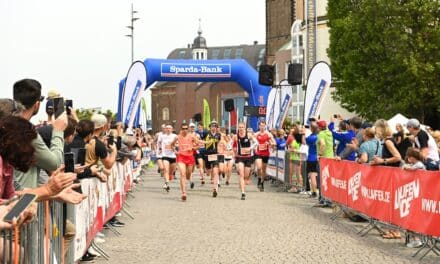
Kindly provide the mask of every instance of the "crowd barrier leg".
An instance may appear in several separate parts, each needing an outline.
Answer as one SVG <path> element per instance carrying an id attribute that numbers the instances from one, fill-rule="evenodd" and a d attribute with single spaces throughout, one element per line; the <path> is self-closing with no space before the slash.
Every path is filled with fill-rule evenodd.
<path id="1" fill-rule="evenodd" d="M 122 235 L 121 234 L 119 231 L 109 224 L 106 224 L 105 226 L 116 235 L 118 236 Z"/>
<path id="2" fill-rule="evenodd" d="M 377 225 L 378 221 L 374 219 L 370 218 L 367 220 L 369 221 L 368 225 L 364 227 L 359 231 L 357 233 L 362 237 L 366 236 L 368 233 L 374 229 L 378 231 L 380 235 L 383 235 L 385 232 Z"/>
<path id="3" fill-rule="evenodd" d="M 91 247 L 94 249 L 103 257 L 107 260 L 111 259 L 110 258 L 110 256 L 101 248 L 93 241 L 92 240 Z"/>
<path id="4" fill-rule="evenodd" d="M 131 198 L 135 198 L 134 194 L 130 191 L 128 193 L 127 191 L 127 196 L 130 196 Z"/>
<path id="5" fill-rule="evenodd" d="M 126 214 L 133 220 L 136 218 L 124 207 L 122 207 L 122 211 Z"/>
<path id="6" fill-rule="evenodd" d="M 344 213 L 342 209 L 341 210 L 334 212 L 330 218 L 333 222 L 334 221 Z"/>
<path id="7" fill-rule="evenodd" d="M 433 252 L 438 256 L 440 256 L 440 249 L 437 245 L 437 244 L 439 241 L 438 239 L 428 236 L 424 236 L 423 239 L 425 242 L 422 247 L 417 250 L 412 256 L 412 257 L 416 257 L 423 249 L 427 249 L 423 255 L 418 259 L 421 260 L 431 251 Z"/>
<path id="8" fill-rule="evenodd" d="M 130 208 L 132 206 L 127 202 L 129 201 L 125 201 L 125 203 L 124 204 L 128 207 Z"/>

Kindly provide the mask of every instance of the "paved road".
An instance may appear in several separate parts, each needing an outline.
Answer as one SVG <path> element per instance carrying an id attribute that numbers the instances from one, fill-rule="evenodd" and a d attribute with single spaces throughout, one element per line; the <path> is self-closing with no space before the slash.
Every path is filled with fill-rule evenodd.
<path id="1" fill-rule="evenodd" d="M 385 240 L 379 237 L 375 231 L 362 238 L 355 233 L 366 223 L 352 223 L 343 218 L 333 222 L 329 219 L 333 211 L 329 208 L 311 208 L 315 201 L 300 195 L 281 192 L 267 184 L 266 192 L 259 192 L 254 184 L 248 187 L 247 200 L 241 201 L 236 176 L 230 186 L 222 187 L 217 198 L 212 198 L 209 186 L 200 186 L 198 180 L 194 190 L 188 192 L 188 202 L 181 202 L 177 180 L 171 184 L 171 193 L 163 192 L 161 178 L 153 171 L 149 170 L 142 183 L 137 186 L 134 199 L 130 199 L 130 211 L 136 218 L 132 221 L 125 216 L 119 217 L 127 226 L 118 228 L 123 236 L 117 237 L 106 229 L 106 243 L 100 244 L 111 257 L 110 261 L 105 261 L 100 258 L 95 263 L 249 263 L 419 263 L 410 255 L 415 251 L 405 247 L 403 240 Z M 436 257 L 431 253 L 420 263 L 440 263 L 440 257 Z"/>

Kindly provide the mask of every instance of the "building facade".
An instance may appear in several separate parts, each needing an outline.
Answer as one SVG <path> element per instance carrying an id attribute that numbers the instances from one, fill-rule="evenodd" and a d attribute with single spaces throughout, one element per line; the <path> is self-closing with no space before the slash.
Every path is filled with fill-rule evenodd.
<path id="1" fill-rule="evenodd" d="M 225 127 L 229 125 L 229 113 L 224 110 L 224 101 L 228 99 L 234 99 L 234 106 L 238 121 L 243 119 L 243 109 L 249 95 L 243 90 L 241 86 L 234 82 L 158 82 L 151 88 L 152 108 L 152 124 L 154 130 L 158 130 L 162 124 L 167 123 L 173 124 L 175 128 L 179 128 L 182 122 L 194 122 L 198 115 L 203 115 L 203 101 L 207 100 L 210 107 L 211 120 L 216 120 L 221 125 Z M 186 48 L 179 48 L 172 51 L 166 59 L 192 59 L 196 60 L 219 59 L 243 59 L 256 69 L 259 65 L 264 63 L 265 55 L 265 45 L 259 44 L 255 42 L 249 45 L 208 47 L 206 39 L 202 35 L 202 31 L 199 27 L 198 35 L 194 40 L 192 45 L 190 45 Z"/>
<path id="2" fill-rule="evenodd" d="M 293 101 L 287 116 L 290 120 L 303 122 L 304 102 L 308 74 L 315 63 L 321 61 L 330 63 L 327 53 L 327 49 L 329 46 L 329 29 L 327 25 L 327 17 L 326 12 L 327 4 L 327 0 L 298 0 L 294 1 L 280 0 L 266 0 L 266 14 L 271 17 L 267 19 L 266 23 L 267 31 L 267 54 L 266 63 L 275 65 L 275 83 L 277 84 L 286 79 L 288 75 L 288 65 L 291 63 L 299 63 L 303 65 L 302 75 L 303 84 L 289 87 L 285 87 L 285 89 L 292 89 Z M 330 86 L 330 90 L 324 100 L 320 115 L 324 119 L 329 119 L 330 115 L 335 114 L 339 114 L 345 117 L 351 115 L 331 98 L 331 94 L 335 88 Z"/>

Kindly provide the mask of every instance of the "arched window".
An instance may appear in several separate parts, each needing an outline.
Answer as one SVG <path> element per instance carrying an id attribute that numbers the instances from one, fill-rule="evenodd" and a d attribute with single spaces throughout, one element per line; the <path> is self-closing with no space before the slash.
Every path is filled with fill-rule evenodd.
<path id="1" fill-rule="evenodd" d="M 162 120 L 164 121 L 168 121 L 169 119 L 169 108 L 166 107 L 162 109 Z"/>

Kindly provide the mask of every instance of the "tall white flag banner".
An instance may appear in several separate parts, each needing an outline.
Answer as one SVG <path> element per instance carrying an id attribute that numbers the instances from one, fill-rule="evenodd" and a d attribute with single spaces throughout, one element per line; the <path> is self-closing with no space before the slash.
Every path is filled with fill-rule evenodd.
<path id="1" fill-rule="evenodd" d="M 128 128 L 132 128 L 136 113 L 139 107 L 140 101 L 142 97 L 143 92 L 147 84 L 147 74 L 146 69 L 144 63 L 140 61 L 135 61 L 131 66 L 127 74 L 122 95 L 122 121 L 127 124 Z"/>
<path id="2" fill-rule="evenodd" d="M 275 100 L 277 96 L 277 90 L 275 89 L 271 89 L 268 96 L 266 112 L 266 119 L 265 119 L 267 126 L 268 129 L 275 127 L 275 120 L 276 122 L 275 116 L 276 112 L 276 108 L 279 109 L 279 100 Z"/>
<path id="3" fill-rule="evenodd" d="M 292 99 L 292 90 L 290 85 L 288 88 L 274 89 L 271 90 L 268 96 L 267 106 L 266 111 L 266 119 L 267 129 L 271 129 L 274 128 L 279 129 L 281 128 L 287 113 L 288 107 L 290 106 Z"/>
<path id="4" fill-rule="evenodd" d="M 315 64 L 311 70 L 308 77 L 305 99 L 304 106 L 304 125 L 309 123 L 308 119 L 312 117 L 318 117 L 325 97 L 331 84 L 331 71 L 329 65 L 325 62 L 322 61 Z"/>

